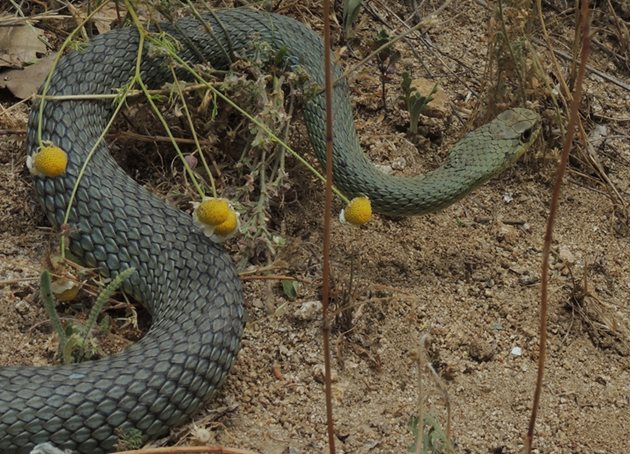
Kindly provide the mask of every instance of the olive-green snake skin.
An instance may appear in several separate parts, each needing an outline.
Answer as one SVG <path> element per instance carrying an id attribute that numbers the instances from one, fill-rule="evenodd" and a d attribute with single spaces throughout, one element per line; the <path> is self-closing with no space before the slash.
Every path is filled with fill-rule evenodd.
<path id="1" fill-rule="evenodd" d="M 145 304 L 152 314 L 153 325 L 143 339 L 121 353 L 96 361 L 57 367 L 10 367 L 0 369 L 0 453 L 25 452 L 42 441 L 87 454 L 114 450 L 118 436 L 139 431 L 145 441 L 166 435 L 172 427 L 184 422 L 211 398 L 230 370 L 238 351 L 244 324 L 241 285 L 230 258 L 221 246 L 214 245 L 194 226 L 189 215 L 165 204 L 128 177 L 110 157 L 106 145 L 101 144 L 80 182 L 69 220 L 71 253 L 107 276 L 113 276 L 132 266 L 137 270 L 124 285 L 126 292 Z M 540 128 L 538 115 L 522 108 L 508 111 L 458 142 L 445 165 L 428 175 L 406 178 L 383 175 L 371 164 L 360 149 L 344 81 L 336 86 L 334 103 L 335 183 L 349 196 L 364 194 L 370 197 L 375 211 L 399 215 L 424 213 L 447 206 L 509 165 L 528 147 Z M 249 10 L 228 10 L 204 17 L 214 33 L 210 34 L 196 19 L 183 19 L 175 26 L 163 25 L 163 29 L 181 41 L 180 56 L 194 63 L 206 58 L 213 66 L 226 68 L 229 52 L 247 56 L 253 41 L 265 40 L 274 48 L 288 48 L 287 65 L 301 65 L 315 83 L 323 86 L 322 56 L 323 47 L 318 35 L 293 19 Z M 79 170 L 111 114 L 112 100 L 47 100 L 43 112 L 42 139 L 60 147 L 70 155 L 66 175 L 54 178 L 35 177 L 36 193 L 52 225 L 59 229 Z M 50 84 L 48 95 L 108 94 L 127 83 L 133 75 L 139 39 L 135 28 L 122 28 L 96 37 L 84 48 L 62 57 Z M 325 147 L 323 95 L 306 103 L 304 116 L 313 146 L 321 162 Z M 141 67 L 144 80 L 155 88 L 171 78 L 159 52 L 145 51 Z M 28 154 L 37 152 L 38 106 L 36 102 L 28 126 Z"/>

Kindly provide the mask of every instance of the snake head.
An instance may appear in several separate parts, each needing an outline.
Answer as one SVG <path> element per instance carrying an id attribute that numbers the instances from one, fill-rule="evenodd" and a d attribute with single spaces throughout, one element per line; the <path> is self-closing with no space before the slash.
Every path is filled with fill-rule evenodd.
<path id="1" fill-rule="evenodd" d="M 539 114 L 531 110 L 523 108 L 514 108 L 509 110 L 505 111 L 498 115 L 492 123 L 497 123 L 500 127 L 497 138 L 512 140 L 518 138 L 521 143 L 526 148 L 534 142 L 540 133 L 541 120 Z"/>
<path id="2" fill-rule="evenodd" d="M 528 109 L 522 108 L 514 108 L 503 112 L 496 117 L 492 122 L 488 124 L 492 129 L 492 134 L 495 139 L 506 144 L 502 147 L 504 151 L 504 163 L 500 168 L 499 172 L 508 167 L 521 157 L 537 139 L 541 130 L 541 119 L 538 113 Z"/>

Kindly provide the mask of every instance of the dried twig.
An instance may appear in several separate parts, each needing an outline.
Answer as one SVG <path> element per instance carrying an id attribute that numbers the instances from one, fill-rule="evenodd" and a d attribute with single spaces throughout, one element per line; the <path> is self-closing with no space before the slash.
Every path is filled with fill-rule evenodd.
<path id="1" fill-rule="evenodd" d="M 535 424 L 539 407 L 543 380 L 546 355 L 547 329 L 548 287 L 549 261 L 553 232 L 554 221 L 557 213 L 562 182 L 579 117 L 578 110 L 581 98 L 587 60 L 590 48 L 589 33 L 589 17 L 588 0 L 582 0 L 581 9 L 581 23 L 578 29 L 582 33 L 582 43 L 579 67 L 573 95 L 570 106 L 570 115 L 566 135 L 553 189 L 546 229 L 543 248 L 543 258 L 541 280 L 541 296 L 540 319 L 540 340 L 536 383 L 532 406 L 532 410 L 525 442 L 524 453 L 531 454 Z"/>
<path id="2" fill-rule="evenodd" d="M 335 439 L 332 400 L 332 388 L 330 346 L 330 321 L 328 312 L 329 306 L 330 282 L 331 221 L 332 199 L 333 157 L 333 135 L 332 96 L 333 84 L 331 47 L 330 0 L 324 0 L 323 10 L 324 30 L 324 59 L 326 122 L 326 175 L 324 221 L 323 268 L 322 276 L 323 280 L 322 294 L 323 320 L 323 341 L 325 376 L 325 392 L 327 419 L 327 427 L 330 453 L 335 454 Z"/>

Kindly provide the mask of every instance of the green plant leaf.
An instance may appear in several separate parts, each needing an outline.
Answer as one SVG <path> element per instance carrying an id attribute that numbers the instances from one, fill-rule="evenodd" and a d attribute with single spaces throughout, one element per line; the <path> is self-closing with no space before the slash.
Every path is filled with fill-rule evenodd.
<path id="1" fill-rule="evenodd" d="M 343 5 L 343 18 L 344 34 L 346 38 L 351 38 L 353 31 L 352 27 L 355 21 L 359 14 L 362 4 L 362 0 L 344 0 Z"/>
<path id="2" fill-rule="evenodd" d="M 411 76 L 407 71 L 402 74 L 401 88 L 403 93 L 403 98 L 406 104 L 407 109 L 410 115 L 410 124 L 409 131 L 416 134 L 420 115 L 425 108 L 433 98 L 433 94 L 435 94 L 439 85 L 436 83 L 429 94 L 425 96 L 417 91 L 412 85 L 412 81 Z"/>
<path id="3" fill-rule="evenodd" d="M 40 280 L 40 294 L 52 325 L 59 338 L 59 352 L 61 352 L 63 347 L 67 341 L 67 336 L 59 317 L 55 305 L 55 301 L 51 287 L 51 276 L 48 270 L 44 270 L 41 275 Z"/>
<path id="4" fill-rule="evenodd" d="M 281 283 L 283 291 L 285 295 L 288 299 L 292 301 L 296 299 L 297 298 L 297 294 L 298 282 L 294 280 L 282 280 Z"/>

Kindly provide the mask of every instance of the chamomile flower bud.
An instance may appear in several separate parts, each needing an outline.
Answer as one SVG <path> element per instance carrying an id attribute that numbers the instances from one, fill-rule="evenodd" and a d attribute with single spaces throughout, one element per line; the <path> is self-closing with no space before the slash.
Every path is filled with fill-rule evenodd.
<path id="1" fill-rule="evenodd" d="M 216 226 L 222 224 L 229 218 L 231 209 L 228 200 L 222 198 L 206 197 L 195 210 L 195 214 L 199 222 L 207 225 Z"/>
<path id="2" fill-rule="evenodd" d="M 228 239 L 238 230 L 239 224 L 239 214 L 232 207 L 227 199 L 207 197 L 200 203 L 193 203 L 194 208 L 193 215 L 193 221 L 203 232 L 207 236 L 215 242 L 222 242 Z"/>
<path id="3" fill-rule="evenodd" d="M 48 145 L 43 147 L 37 152 L 27 158 L 27 166 L 31 174 L 37 176 L 55 177 L 63 175 L 65 173 L 68 161 L 67 154 L 60 148 L 52 145 Z"/>
<path id="4" fill-rule="evenodd" d="M 368 197 L 364 196 L 357 196 L 351 200 L 345 208 L 341 210 L 339 217 L 341 223 L 348 223 L 359 226 L 365 224 L 370 220 L 372 213 L 371 203 Z"/>
<path id="5" fill-rule="evenodd" d="M 218 241 L 223 241 L 229 238 L 238 230 L 239 224 L 239 214 L 234 210 L 231 207 L 227 218 L 224 222 L 220 224 L 215 226 L 214 233 Z"/>

